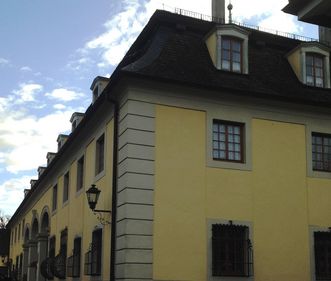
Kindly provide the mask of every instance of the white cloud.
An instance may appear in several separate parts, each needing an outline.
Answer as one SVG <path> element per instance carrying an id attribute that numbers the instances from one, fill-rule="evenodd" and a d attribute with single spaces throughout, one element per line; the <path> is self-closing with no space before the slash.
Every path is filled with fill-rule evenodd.
<path id="1" fill-rule="evenodd" d="M 35 95 L 40 92 L 43 88 L 43 86 L 39 84 L 36 84 L 32 83 L 28 84 L 22 83 L 24 84 L 20 84 L 20 89 L 18 90 L 14 90 L 13 92 L 17 97 L 18 95 L 19 100 L 15 101 L 18 103 L 26 102 L 30 102 L 35 100 Z"/>
<path id="2" fill-rule="evenodd" d="M 105 31 L 86 43 L 85 46 L 77 51 L 79 59 L 70 62 L 68 65 L 72 70 L 82 71 L 86 65 L 93 63 L 102 69 L 112 66 L 116 66 L 124 56 L 127 51 L 156 9 L 165 9 L 174 12 L 176 8 L 182 9 L 199 13 L 206 15 L 211 15 L 211 0 L 207 1 L 199 1 L 183 0 L 179 2 L 176 0 L 150 0 L 141 5 L 137 0 L 127 0 L 123 2 L 123 9 L 104 24 Z M 263 27 L 281 31 L 298 33 L 302 31 L 301 24 L 298 23 L 294 17 L 284 13 L 280 10 L 287 4 L 287 0 L 281 0 L 277 1 L 271 0 L 262 1 L 258 0 L 233 0 L 233 19 L 240 22 L 246 22 Z M 96 59 L 90 59 L 94 56 L 99 57 Z M 226 0 L 226 6 L 230 2 Z"/>
<path id="3" fill-rule="evenodd" d="M 63 88 L 57 88 L 59 89 L 55 89 L 51 92 L 45 94 L 45 96 L 46 96 L 52 99 L 60 100 L 64 102 L 73 101 L 71 100 L 76 100 L 84 96 L 84 94 L 79 92 L 77 92 Z"/>
<path id="4" fill-rule="evenodd" d="M 28 66 L 24 66 L 20 68 L 20 71 L 27 72 L 29 72 L 33 70 Z"/>
<path id="5" fill-rule="evenodd" d="M 58 110 L 62 110 L 66 108 L 66 106 L 62 104 L 57 104 L 53 105 L 53 108 Z"/>
<path id="6" fill-rule="evenodd" d="M 32 115 L 16 115 L 8 111 L 4 114 L 0 115 L 2 121 L 0 124 L 0 129 L 1 133 L 0 138 L 0 145 L 2 150 L 1 161 L 5 164 L 6 170 L 12 173 L 17 173 L 21 171 L 26 171 L 34 169 L 46 162 L 46 152 L 56 150 L 56 141 L 58 134 L 67 131 L 70 127 L 70 118 L 74 110 L 71 108 L 65 111 L 56 111 L 40 118 Z"/>
<path id="7" fill-rule="evenodd" d="M 24 189 L 28 189 L 30 188 L 29 183 L 31 178 L 34 178 L 34 175 L 30 174 L 32 175 L 27 175 L 17 178 L 13 178 L 8 180 L 4 182 L 0 185 L 0 203 L 1 209 L 5 210 L 7 214 L 13 214 L 16 209 L 24 198 Z"/>
<path id="8" fill-rule="evenodd" d="M 9 64 L 9 60 L 8 60 L 4 58 L 1 58 L 0 56 L 0 66 L 3 65 L 8 65 Z"/>

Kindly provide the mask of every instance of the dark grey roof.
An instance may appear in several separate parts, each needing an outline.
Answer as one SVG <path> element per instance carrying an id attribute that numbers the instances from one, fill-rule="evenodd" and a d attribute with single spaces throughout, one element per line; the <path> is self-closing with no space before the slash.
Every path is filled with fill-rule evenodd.
<path id="1" fill-rule="evenodd" d="M 255 30 L 250 30 L 249 41 L 249 75 L 238 74 L 216 69 L 211 60 L 205 42 L 205 37 L 217 24 L 210 22 L 162 11 L 157 11 L 115 71 L 118 76 L 125 73 L 137 75 L 145 78 L 169 81 L 188 84 L 195 87 L 232 90 L 233 93 L 237 93 L 274 99 L 331 106 L 331 90 L 327 89 L 308 86 L 300 82 L 293 71 L 286 58 L 286 54 L 303 42 L 297 40 L 283 37 Z"/>

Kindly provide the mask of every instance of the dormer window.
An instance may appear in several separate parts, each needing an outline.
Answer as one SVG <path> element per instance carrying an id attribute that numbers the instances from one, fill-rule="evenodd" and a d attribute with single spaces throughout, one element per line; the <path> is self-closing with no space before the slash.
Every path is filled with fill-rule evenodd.
<path id="1" fill-rule="evenodd" d="M 294 72 L 299 80 L 304 84 L 314 87 L 326 88 L 330 88 L 331 84 L 330 77 L 330 49 L 327 47 L 317 42 L 303 42 L 294 49 L 287 54 L 287 58 Z"/>
<path id="2" fill-rule="evenodd" d="M 307 53 L 306 56 L 306 81 L 307 85 L 319 87 L 324 87 L 324 64 L 323 60 L 324 60 L 323 56 L 320 55 L 315 53 Z"/>
<path id="3" fill-rule="evenodd" d="M 242 64 L 242 41 L 236 38 L 232 37 L 223 37 L 221 41 L 221 69 L 241 73 L 242 71 L 241 62 Z"/>
<path id="4" fill-rule="evenodd" d="M 207 35 L 206 40 L 206 44 L 212 61 L 214 65 L 217 69 L 232 72 L 244 74 L 249 74 L 248 57 L 248 44 L 249 32 L 235 25 L 229 24 L 225 24 L 223 25 L 219 25 Z"/>

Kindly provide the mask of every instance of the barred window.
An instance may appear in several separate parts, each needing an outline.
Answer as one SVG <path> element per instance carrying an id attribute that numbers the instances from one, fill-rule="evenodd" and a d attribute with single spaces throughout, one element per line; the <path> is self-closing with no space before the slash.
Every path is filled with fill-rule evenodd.
<path id="1" fill-rule="evenodd" d="M 331 135 L 318 133 L 312 133 L 312 158 L 313 170 L 322 171 L 326 171 L 330 172 L 331 170 Z"/>
<path id="2" fill-rule="evenodd" d="M 331 233 L 329 232 L 315 232 L 314 235 L 314 239 L 315 261 L 315 268 L 316 280 L 331 280 Z"/>
<path id="3" fill-rule="evenodd" d="M 102 249 L 102 229 L 96 229 L 92 234 L 92 243 L 91 243 L 89 251 L 85 253 L 84 262 L 84 274 L 87 275 L 93 275 L 91 276 L 101 275 L 101 271 Z"/>
<path id="4" fill-rule="evenodd" d="M 92 258 L 92 254 L 90 249 L 89 251 L 85 253 L 84 258 L 84 275 L 91 275 L 91 270 Z"/>
<path id="5" fill-rule="evenodd" d="M 92 242 L 91 253 L 92 257 L 91 264 L 91 274 L 94 275 L 100 275 L 101 273 L 101 267 L 102 247 L 102 229 L 97 229 L 99 230 L 94 231 L 92 235 Z"/>
<path id="6" fill-rule="evenodd" d="M 73 255 L 68 258 L 67 261 L 67 276 L 72 277 L 80 277 L 80 269 L 81 249 L 81 239 L 82 238 L 78 237 L 74 239 L 74 244 Z"/>
<path id="7" fill-rule="evenodd" d="M 249 230 L 248 226 L 234 225 L 231 223 L 226 225 L 222 224 L 216 224 L 212 225 L 212 276 L 231 276 L 246 277 L 252 275 L 252 247 L 249 238 Z"/>
<path id="8" fill-rule="evenodd" d="M 213 120 L 213 159 L 218 160 L 238 162 L 244 162 L 243 151 L 243 138 L 244 124 L 225 121 Z"/>

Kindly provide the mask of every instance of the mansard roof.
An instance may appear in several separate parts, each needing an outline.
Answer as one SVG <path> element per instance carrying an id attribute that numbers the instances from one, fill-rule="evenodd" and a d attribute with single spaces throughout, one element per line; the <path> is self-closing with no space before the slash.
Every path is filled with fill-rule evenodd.
<path id="1" fill-rule="evenodd" d="M 136 75 L 142 78 L 159 80 L 168 82 L 186 84 L 191 86 L 216 90 L 225 90 L 233 93 L 278 100 L 291 101 L 296 103 L 313 104 L 323 106 L 331 106 L 331 89 L 318 88 L 305 85 L 300 82 L 293 71 L 286 57 L 289 52 L 302 43 L 302 41 L 256 30 L 245 28 L 250 31 L 249 40 L 249 75 L 240 74 L 219 70 L 215 68 L 209 55 L 205 40 L 207 34 L 216 27 L 218 23 L 201 20 L 164 11 L 156 11 L 147 25 L 130 49 L 112 76 L 124 74 Z"/>

